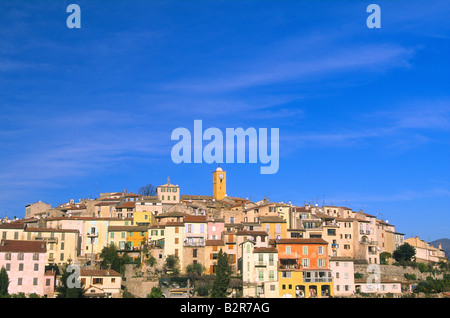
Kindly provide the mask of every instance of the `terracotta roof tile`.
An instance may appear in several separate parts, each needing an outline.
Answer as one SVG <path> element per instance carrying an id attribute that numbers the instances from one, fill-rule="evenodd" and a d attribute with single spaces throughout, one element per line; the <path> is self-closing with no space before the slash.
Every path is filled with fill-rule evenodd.
<path id="1" fill-rule="evenodd" d="M 14 240 L 2 240 L 0 243 L 0 252 L 13 252 L 36 253 L 46 253 L 46 246 L 45 242 L 39 241 Z"/>

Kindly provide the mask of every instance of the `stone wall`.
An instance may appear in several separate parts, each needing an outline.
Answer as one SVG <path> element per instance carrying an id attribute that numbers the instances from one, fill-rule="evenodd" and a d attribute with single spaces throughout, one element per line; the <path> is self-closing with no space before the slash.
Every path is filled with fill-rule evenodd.
<path id="1" fill-rule="evenodd" d="M 390 265 L 379 265 L 380 267 L 381 280 L 392 280 L 405 281 L 404 274 L 406 273 L 411 274 L 415 274 L 418 279 L 425 280 L 429 276 L 434 274 L 428 273 L 422 273 L 416 268 Z M 355 273 L 359 273 L 365 276 L 362 278 L 366 278 L 373 273 L 373 271 L 369 274 L 367 270 L 369 265 L 355 264 L 354 269 Z M 432 277 L 439 279 L 443 279 L 443 274 L 435 274 L 437 275 Z M 375 263 L 371 265 L 376 265 Z"/>
<path id="2" fill-rule="evenodd" d="M 137 266 L 133 264 L 126 264 L 125 267 L 124 277 L 123 284 L 127 291 L 134 295 L 135 297 L 140 298 L 146 298 L 151 291 L 152 287 L 158 287 L 158 278 L 152 277 L 146 275 L 144 276 L 141 269 L 137 268 Z"/>

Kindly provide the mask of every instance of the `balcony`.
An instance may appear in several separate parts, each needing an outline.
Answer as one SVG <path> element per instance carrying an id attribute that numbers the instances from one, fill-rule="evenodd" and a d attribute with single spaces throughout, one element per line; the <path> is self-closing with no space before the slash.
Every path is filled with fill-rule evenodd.
<path id="1" fill-rule="evenodd" d="M 183 246 L 188 247 L 201 247 L 205 246 L 205 239 L 202 237 L 189 237 L 191 238 L 186 238 L 184 242 L 183 241 Z"/>
<path id="2" fill-rule="evenodd" d="M 48 237 L 35 237 L 35 240 L 40 241 L 44 241 L 48 243 L 58 243 L 58 238 L 52 237 L 54 238 Z"/>
<path id="3" fill-rule="evenodd" d="M 265 261 L 256 261 L 255 263 L 255 267 L 267 267 L 267 262 Z"/>
<path id="4" fill-rule="evenodd" d="M 302 268 L 302 266 L 298 264 L 280 264 L 279 266 L 279 270 L 301 270 Z"/>
<path id="5" fill-rule="evenodd" d="M 367 240 L 369 239 L 365 240 L 364 239 L 362 240 L 358 243 L 365 245 L 378 245 L 378 242 L 374 240 Z"/>
<path id="6" fill-rule="evenodd" d="M 331 271 L 304 271 L 303 276 L 303 281 L 306 283 L 331 283 L 332 281 L 332 275 Z"/>

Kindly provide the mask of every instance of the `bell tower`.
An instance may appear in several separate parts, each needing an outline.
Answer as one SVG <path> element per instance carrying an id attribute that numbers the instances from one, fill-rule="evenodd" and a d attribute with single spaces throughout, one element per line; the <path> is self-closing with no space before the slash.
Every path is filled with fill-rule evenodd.
<path id="1" fill-rule="evenodd" d="M 222 200 L 226 195 L 226 171 L 225 171 L 220 167 L 218 167 L 213 173 L 213 198 L 217 200 Z"/>

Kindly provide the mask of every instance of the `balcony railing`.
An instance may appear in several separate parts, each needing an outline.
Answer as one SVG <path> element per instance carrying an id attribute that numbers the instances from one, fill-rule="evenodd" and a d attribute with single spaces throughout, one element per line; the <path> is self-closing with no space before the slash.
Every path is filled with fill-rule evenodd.
<path id="1" fill-rule="evenodd" d="M 323 277 L 315 278 L 317 277 L 305 278 L 304 276 L 303 281 L 306 283 L 313 283 L 330 282 L 330 283 L 332 282 L 332 278 L 328 277 Z"/>
<path id="2" fill-rule="evenodd" d="M 360 244 L 371 245 L 378 245 L 378 242 L 374 240 L 362 240 L 361 239 Z"/>
<path id="3" fill-rule="evenodd" d="M 265 261 L 256 261 L 255 263 L 255 267 L 265 267 L 267 266 L 267 262 Z"/>
<path id="4" fill-rule="evenodd" d="M 49 243 L 58 243 L 58 238 L 44 237 L 35 237 L 35 240 L 45 241 Z"/>
<path id="5" fill-rule="evenodd" d="M 289 270 L 293 269 L 297 270 L 302 269 L 302 266 L 298 264 L 280 264 L 279 267 L 280 270 Z"/>
<path id="6" fill-rule="evenodd" d="M 188 247 L 200 247 L 205 246 L 205 242 L 204 241 L 202 242 L 184 242 L 183 246 Z"/>

